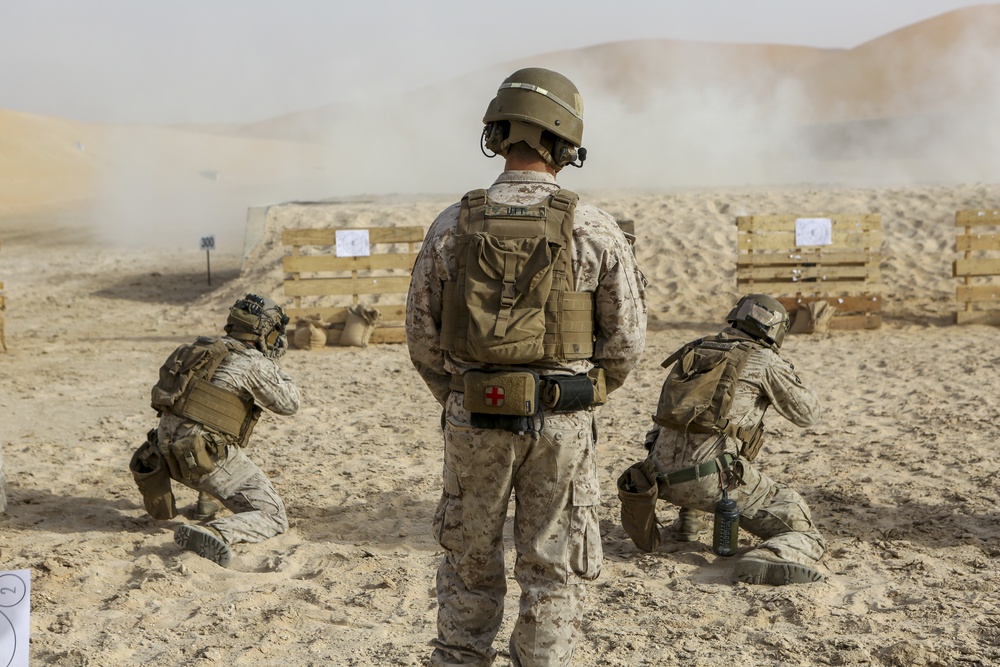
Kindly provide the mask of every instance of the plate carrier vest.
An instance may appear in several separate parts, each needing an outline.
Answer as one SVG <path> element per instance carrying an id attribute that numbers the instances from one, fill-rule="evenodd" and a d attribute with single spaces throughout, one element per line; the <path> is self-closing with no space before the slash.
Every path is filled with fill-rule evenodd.
<path id="1" fill-rule="evenodd" d="M 575 283 L 572 266 L 573 221 L 578 195 L 562 188 L 540 202 L 529 206 L 498 204 L 489 199 L 485 189 L 470 191 L 463 197 L 455 234 L 456 279 L 444 284 L 442 318 L 441 348 L 459 357 L 489 364 L 521 366 L 590 358 L 593 354 L 594 306 L 592 292 L 574 292 Z"/>
<path id="2" fill-rule="evenodd" d="M 245 400 L 235 393 L 210 381 L 218 367 L 230 351 L 242 347 L 241 343 L 220 338 L 199 337 L 194 343 L 179 346 L 168 358 L 160 369 L 158 383 L 151 389 L 151 406 L 159 415 L 165 412 L 191 420 L 210 430 L 223 434 L 236 445 L 245 446 L 260 413 L 251 400 Z"/>

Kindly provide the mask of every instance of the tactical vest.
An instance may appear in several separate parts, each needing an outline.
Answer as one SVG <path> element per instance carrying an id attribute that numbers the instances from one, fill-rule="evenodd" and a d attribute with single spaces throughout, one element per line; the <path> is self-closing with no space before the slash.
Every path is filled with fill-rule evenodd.
<path id="1" fill-rule="evenodd" d="M 661 365 L 666 368 L 674 364 L 662 386 L 654 421 L 662 426 L 698 433 L 723 433 L 740 441 L 744 447 L 743 455 L 752 461 L 762 442 L 762 422 L 752 427 L 739 427 L 729 421 L 729 414 L 736 391 L 737 382 L 751 354 L 762 345 L 748 338 L 735 337 L 730 334 L 719 334 L 688 343 L 665 360 Z"/>
<path id="2" fill-rule="evenodd" d="M 200 336 L 194 343 L 179 346 L 166 360 L 159 370 L 159 381 L 151 389 L 151 406 L 159 415 L 165 412 L 197 422 L 206 428 L 230 437 L 239 446 L 245 446 L 259 415 L 252 401 L 245 400 L 235 393 L 210 381 L 218 367 L 230 351 L 240 346 L 237 342 Z"/>
<path id="3" fill-rule="evenodd" d="M 562 188 L 538 204 L 525 206 L 494 203 L 481 188 L 463 197 L 455 234 L 456 278 L 444 284 L 441 347 L 459 358 L 500 365 L 528 365 L 590 358 L 593 354 L 594 306 L 592 293 L 574 291 L 575 283 L 572 266 L 573 240 L 573 218 L 578 196 Z"/>

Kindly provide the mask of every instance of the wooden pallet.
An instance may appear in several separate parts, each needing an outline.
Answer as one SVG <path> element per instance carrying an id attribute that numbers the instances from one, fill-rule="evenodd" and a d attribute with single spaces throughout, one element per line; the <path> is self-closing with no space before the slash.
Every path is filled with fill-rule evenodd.
<path id="1" fill-rule="evenodd" d="M 995 254 L 1000 248 L 1000 210 L 961 210 L 956 213 L 956 227 L 961 229 L 957 231 L 955 251 L 963 254 L 963 258 L 953 261 L 953 276 L 963 280 L 963 284 L 956 288 L 956 296 L 959 306 L 955 320 L 957 324 L 978 323 L 1000 325 L 1000 256 Z"/>
<path id="2" fill-rule="evenodd" d="M 830 215 L 805 217 L 790 215 L 741 216 L 737 218 L 738 239 L 737 287 L 740 294 L 763 293 L 778 298 L 793 317 L 796 309 L 815 301 L 828 301 L 836 310 L 828 325 L 828 329 L 873 329 L 881 326 L 882 310 L 880 263 L 880 248 L 883 240 L 881 216 L 877 214 L 860 215 Z M 796 221 L 829 220 L 829 238 L 824 239 L 822 245 L 797 245 Z"/>
<path id="3" fill-rule="evenodd" d="M 379 309 L 382 321 L 372 334 L 371 343 L 405 342 L 405 302 L 410 282 L 410 274 L 416 258 L 417 245 L 423 241 L 424 231 L 420 226 L 376 227 L 356 230 L 367 232 L 372 253 L 366 256 L 336 257 L 336 229 L 285 229 L 282 234 L 282 244 L 291 247 L 291 254 L 283 257 L 283 269 L 289 276 L 284 282 L 284 295 L 295 298 L 294 306 L 287 310 L 292 321 L 317 315 L 329 328 L 328 344 L 337 344 L 336 332 L 342 330 L 350 306 L 363 302 Z M 302 254 L 303 248 L 313 248 L 313 253 Z"/>

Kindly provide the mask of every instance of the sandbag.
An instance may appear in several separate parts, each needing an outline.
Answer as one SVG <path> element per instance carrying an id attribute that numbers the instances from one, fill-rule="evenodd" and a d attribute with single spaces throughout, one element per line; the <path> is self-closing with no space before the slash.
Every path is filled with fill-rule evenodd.
<path id="1" fill-rule="evenodd" d="M 362 304 L 356 304 L 348 309 L 347 319 L 340 340 L 339 344 L 344 346 L 367 347 L 372 334 L 381 318 L 381 313 L 376 308 L 367 307 Z"/>
<path id="2" fill-rule="evenodd" d="M 292 343 L 297 349 L 314 350 L 312 351 L 323 349 L 327 344 L 327 332 L 318 318 L 311 319 L 298 320 L 292 339 Z"/>

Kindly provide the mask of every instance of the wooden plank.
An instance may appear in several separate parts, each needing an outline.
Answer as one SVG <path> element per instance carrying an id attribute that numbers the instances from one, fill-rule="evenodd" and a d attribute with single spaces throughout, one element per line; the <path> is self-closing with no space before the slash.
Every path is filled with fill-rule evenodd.
<path id="1" fill-rule="evenodd" d="M 288 281 L 284 283 L 285 295 L 291 297 L 320 296 L 370 295 L 392 293 L 405 293 L 409 291 L 410 277 L 406 276 L 331 278 L 323 278 L 303 279 L 296 282 Z"/>
<path id="2" fill-rule="evenodd" d="M 979 324 L 1000 325 L 1000 310 L 973 310 L 971 311 L 960 311 L 956 313 L 956 324 Z"/>
<path id="3" fill-rule="evenodd" d="M 282 245 L 293 246 L 313 245 L 320 246 L 335 246 L 337 228 L 312 228 L 310 229 L 286 229 L 282 231 Z M 422 241 L 424 234 L 423 227 L 417 226 L 404 226 L 402 227 L 382 227 L 360 228 L 369 230 L 369 244 L 390 243 L 414 243 Z"/>
<path id="4" fill-rule="evenodd" d="M 966 235 L 962 234 L 956 238 L 955 250 L 958 252 L 983 251 L 991 251 L 1000 250 L 1000 234 L 980 234 Z"/>
<path id="5" fill-rule="evenodd" d="M 828 266 L 738 266 L 737 271 L 738 279 L 747 280 L 787 280 L 808 282 L 812 281 L 819 282 L 849 279 L 877 282 L 880 277 L 878 268 L 864 265 Z"/>
<path id="6" fill-rule="evenodd" d="M 956 212 L 956 226 L 962 227 L 1000 225 L 1000 210 L 989 210 L 982 209 L 978 210 L 961 210 Z"/>
<path id="7" fill-rule="evenodd" d="M 1000 285 L 968 285 L 966 286 L 959 286 L 956 291 L 957 301 L 964 303 L 967 302 L 996 302 L 1000 301 Z"/>
<path id="8" fill-rule="evenodd" d="M 763 250 L 759 248 L 746 248 L 747 252 L 739 252 L 737 261 L 742 264 L 815 264 L 819 263 L 828 264 L 865 263 L 873 261 L 877 263 L 881 260 L 881 252 L 854 248 L 839 250 L 816 251 L 806 248 L 799 248 L 793 249 L 781 247 Z"/>
<path id="9" fill-rule="evenodd" d="M 879 313 L 882 309 L 882 300 L 880 296 L 874 295 L 856 295 L 852 296 L 830 297 L 778 297 L 778 300 L 786 309 L 790 313 L 809 303 L 822 300 L 827 302 L 836 309 L 836 313 L 854 313 L 858 312 Z"/>
<path id="10" fill-rule="evenodd" d="M 314 255 L 310 256 L 292 255 L 283 257 L 283 268 L 286 273 L 305 272 L 330 272 L 388 270 L 398 269 L 410 272 L 415 262 L 417 253 L 381 253 L 363 257 L 337 257 L 330 255 Z"/>
<path id="11" fill-rule="evenodd" d="M 766 215 L 740 216 L 736 218 L 737 227 L 741 231 L 766 232 L 778 232 L 790 230 L 794 233 L 795 221 L 802 218 L 823 218 L 831 220 L 831 230 L 836 231 L 860 231 L 864 229 L 881 229 L 881 214 L 835 214 L 833 215 Z"/>
<path id="12" fill-rule="evenodd" d="M 1000 258 L 991 258 L 987 259 L 963 259 L 955 260 L 953 266 L 953 277 L 976 276 L 989 276 L 1000 275 Z"/>
<path id="13" fill-rule="evenodd" d="M 306 319 L 313 316 L 318 316 L 325 325 L 334 324 L 343 324 L 347 320 L 348 306 L 328 306 L 326 307 L 308 307 L 295 309 L 291 308 L 285 311 L 293 323 L 301 319 Z M 381 314 L 382 321 L 386 323 L 399 322 L 405 320 L 406 304 L 375 304 L 371 307 L 377 308 Z"/>
<path id="14" fill-rule="evenodd" d="M 828 246 L 796 246 L 794 230 L 782 230 L 768 233 L 738 233 L 738 250 L 742 251 L 755 250 L 779 250 L 800 253 L 811 251 L 822 252 L 826 249 L 840 248 L 847 249 L 877 249 L 881 247 L 884 237 L 881 230 L 876 230 L 865 232 L 855 230 L 847 231 L 833 231 L 831 237 L 834 245 Z"/>
<path id="15" fill-rule="evenodd" d="M 771 281 L 743 280 L 738 278 L 737 283 L 740 292 L 760 292 L 778 295 L 833 296 L 839 294 L 862 293 L 871 291 L 873 287 L 872 283 L 861 281 L 833 281 L 811 282 Z"/>

